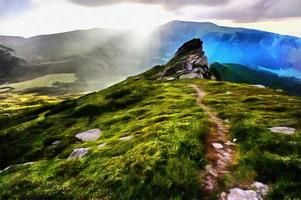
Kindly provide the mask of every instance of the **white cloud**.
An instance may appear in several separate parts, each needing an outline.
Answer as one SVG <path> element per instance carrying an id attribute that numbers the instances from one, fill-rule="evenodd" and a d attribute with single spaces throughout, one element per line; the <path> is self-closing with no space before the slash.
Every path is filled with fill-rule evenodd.
<path id="1" fill-rule="evenodd" d="M 138 4 L 126 4 L 128 3 L 112 6 L 90 8 L 72 4 L 65 1 L 54 0 L 50 1 L 35 0 L 36 6 L 29 12 L 25 13 L 21 16 L 16 16 L 8 19 L 0 20 L 0 34 L 14 35 L 31 36 L 41 34 L 62 32 L 80 29 L 87 29 L 99 27 L 114 29 L 125 29 L 136 28 L 142 30 L 148 30 L 160 24 L 162 24 L 174 18 L 173 14 L 165 10 L 160 6 L 154 5 L 150 6 Z"/>
<path id="2" fill-rule="evenodd" d="M 31 0 L 31 7 L 24 12 L 5 18 L 0 18 L 0 35 L 11 35 L 30 36 L 62 32 L 74 30 L 95 28 L 99 27 L 113 29 L 124 29 L 135 28 L 147 32 L 156 26 L 172 20 L 208 21 L 227 26 L 243 27 L 259 29 L 284 34 L 301 36 L 301 19 L 298 15 L 298 11 L 297 7 L 299 0 L 293 0 L 289 1 L 297 8 L 289 8 L 290 4 L 284 2 L 284 0 L 274 0 L 273 4 L 271 0 L 259 0 L 245 1 L 242 5 L 241 0 L 232 0 L 228 3 L 222 3 L 220 1 L 217 7 L 218 0 L 212 1 L 211 5 L 204 4 L 201 6 L 189 5 L 187 4 L 199 0 L 188 1 L 186 6 L 173 11 L 166 8 L 163 4 L 159 5 L 160 0 L 150 1 L 154 4 L 123 3 L 106 6 L 93 6 L 89 7 L 71 3 L 67 0 Z M 281 10 L 281 6 L 285 8 L 276 15 L 273 9 Z M 293 10 L 289 18 L 282 17 L 288 15 L 289 10 Z M 178 3 L 185 0 L 177 0 Z M 216 5 L 212 7 L 212 2 Z M 204 2 L 209 0 L 201 0 Z M 172 2 L 167 0 L 166 2 Z"/>

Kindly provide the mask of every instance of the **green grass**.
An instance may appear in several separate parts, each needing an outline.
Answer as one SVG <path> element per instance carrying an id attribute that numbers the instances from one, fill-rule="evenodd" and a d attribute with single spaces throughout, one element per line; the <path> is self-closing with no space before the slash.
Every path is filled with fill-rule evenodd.
<path id="1" fill-rule="evenodd" d="M 0 143 L 3 167 L 13 164 L 40 160 L 31 166 L 22 166 L 13 168 L 1 174 L 0 180 L 3 184 L 0 189 L 2 197 L 7 198 L 21 199 L 25 198 L 30 199 L 50 198 L 59 199 L 85 199 L 90 198 L 123 199 L 194 199 L 200 195 L 201 182 L 200 177 L 200 170 L 204 169 L 205 164 L 203 139 L 208 131 L 208 123 L 207 118 L 202 109 L 197 106 L 194 91 L 184 83 L 166 83 L 149 81 L 144 79 L 137 80 L 130 78 L 125 81 L 99 92 L 85 96 L 75 101 L 66 102 L 57 107 L 35 112 L 31 119 L 2 126 L 0 134 Z M 92 128 L 100 128 L 103 132 L 102 138 L 95 142 L 78 143 L 74 136 L 78 132 Z M 66 160 L 69 154 L 77 147 L 91 147 L 89 154 L 83 160 Z M 125 141 L 119 141 L 120 137 L 132 135 L 133 140 Z M 49 146 L 54 140 L 62 140 L 61 144 L 56 147 Z M 100 149 L 96 145 L 106 142 L 106 146 Z"/>

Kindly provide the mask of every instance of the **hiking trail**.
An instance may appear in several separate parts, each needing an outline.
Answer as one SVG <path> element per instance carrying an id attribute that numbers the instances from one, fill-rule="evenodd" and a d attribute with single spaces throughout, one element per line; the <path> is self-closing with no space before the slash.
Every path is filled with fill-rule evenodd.
<path id="1" fill-rule="evenodd" d="M 220 118 L 207 106 L 203 103 L 203 99 L 206 94 L 201 88 L 195 85 L 189 85 L 194 88 L 197 93 L 197 103 L 207 114 L 211 123 L 213 124 L 210 129 L 210 131 L 206 138 L 206 158 L 209 163 L 205 168 L 205 172 L 203 176 L 204 181 L 203 186 L 206 191 L 212 191 L 216 189 L 218 183 L 218 179 L 228 172 L 228 170 L 234 159 L 235 149 L 234 150 L 235 144 L 229 141 L 229 129 L 225 122 Z"/>

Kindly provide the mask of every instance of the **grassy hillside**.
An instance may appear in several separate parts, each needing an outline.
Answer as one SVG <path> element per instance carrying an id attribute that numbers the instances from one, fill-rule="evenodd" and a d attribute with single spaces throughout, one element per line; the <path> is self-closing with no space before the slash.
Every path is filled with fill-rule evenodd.
<path id="1" fill-rule="evenodd" d="M 231 126 L 231 136 L 238 139 L 236 161 L 230 173 L 226 175 L 219 185 L 223 190 L 237 185 L 243 186 L 255 180 L 262 181 L 272 186 L 273 190 L 270 194 L 271 199 L 282 199 L 286 197 L 296 198 L 301 196 L 299 189 L 301 183 L 297 176 L 300 172 L 301 125 L 300 118 L 301 99 L 268 89 L 261 89 L 246 85 L 200 80 L 167 82 L 151 81 L 140 76 L 130 78 L 105 90 L 85 96 L 77 100 L 69 101 L 52 108 L 41 109 L 12 116 L 6 119 L 19 119 L 1 125 L 0 140 L 2 168 L 12 164 L 38 161 L 31 165 L 13 167 L 0 174 L 1 197 L 19 199 L 23 198 L 36 199 L 44 198 L 67 199 L 73 198 L 82 199 L 88 198 L 121 199 L 191 199 L 206 195 L 200 190 L 202 181 L 200 177 L 206 163 L 204 152 L 204 138 L 210 125 L 204 112 L 196 104 L 195 91 L 186 84 L 193 83 L 203 88 L 208 92 L 205 103 L 215 110 L 224 119 L 228 119 Z M 99 127 L 104 133 L 96 142 L 81 143 L 74 138 L 75 133 Z M 269 132 L 268 128 L 282 125 L 294 127 L 299 131 L 293 136 L 285 136 Z M 80 160 L 66 160 L 69 154 L 77 147 L 90 147 L 88 155 Z M 51 146 L 52 141 L 62 140 L 58 146 Z M 119 140 L 125 136 L 133 136 L 129 141 Z M 150 71 L 143 76 L 148 77 L 155 72 Z M 106 146 L 99 148 L 98 145 L 106 142 Z M 157 70 L 163 69 L 157 66 Z"/>
<path id="2" fill-rule="evenodd" d="M 32 107 L 13 113 L 8 116 L 3 114 L 0 121 L 0 169 L 11 166 L 0 173 L 0 196 L 4 199 L 172 199 L 217 199 L 218 194 L 233 187 L 247 188 L 253 181 L 261 181 L 271 188 L 268 199 L 292 199 L 301 197 L 300 190 L 301 182 L 298 176 L 301 172 L 301 120 L 301 99 L 272 89 L 259 88 L 249 85 L 196 79 L 167 81 L 157 80 L 158 74 L 168 66 L 176 64 L 183 58 L 176 57 L 164 66 L 158 66 L 140 75 L 128 79 L 101 91 L 84 96 L 78 99 L 36 107 Z M 203 177 L 208 160 L 206 158 L 206 138 L 213 125 L 209 120 L 206 112 L 197 105 L 195 90 L 188 84 L 193 84 L 207 92 L 203 103 L 217 113 L 230 127 L 231 140 L 237 139 L 235 159 L 229 172 L 219 178 L 218 187 L 211 194 L 202 189 Z M 97 141 L 82 142 L 74 137 L 76 133 L 97 128 L 103 132 Z M 272 126 L 288 126 L 296 129 L 295 135 L 283 135 L 269 132 Z M 75 148 L 88 148 L 88 153 L 82 159 L 67 159 Z"/>
<path id="3" fill-rule="evenodd" d="M 209 93 L 205 98 L 205 103 L 216 110 L 221 118 L 229 120 L 231 137 L 238 140 L 236 163 L 232 166 L 232 173 L 225 176 L 223 182 L 224 187 L 240 186 L 243 188 L 254 180 L 269 184 L 272 189 L 267 199 L 297 199 L 301 198 L 300 188 L 301 184 L 299 177 L 301 170 L 301 111 L 301 99 L 296 97 L 286 95 L 281 92 L 276 92 L 271 89 L 262 89 L 244 84 L 234 84 L 219 82 L 212 82 L 195 80 L 194 83 L 200 85 Z M 297 133 L 292 136 L 272 133 L 267 129 L 274 126 L 289 126 L 297 129 Z"/>
<path id="4" fill-rule="evenodd" d="M 283 77 L 273 73 L 267 71 L 256 69 L 249 68 L 249 67 L 237 64 L 228 64 L 213 63 L 211 66 L 211 71 L 219 74 L 221 80 L 233 82 L 237 83 L 260 84 L 269 87 L 277 89 L 282 89 L 292 94 L 301 96 L 301 81 L 293 77 Z"/>
<path id="5" fill-rule="evenodd" d="M 191 198 L 197 196 L 200 188 L 199 170 L 205 165 L 204 156 L 204 148 L 201 138 L 206 134 L 208 127 L 208 121 L 202 110 L 196 105 L 195 96 L 192 89 L 180 83 L 158 83 L 141 79 L 137 80 L 131 78 L 126 81 L 105 90 L 81 98 L 77 100 L 64 103 L 53 109 L 36 111 L 34 117 L 29 121 L 7 125 L 2 125 L 1 138 L 2 167 L 17 163 L 40 160 L 31 166 L 16 167 L 2 173 L 1 180 L 3 184 L 1 189 L 3 197 L 24 198 L 37 199 L 43 197 L 63 199 L 78 198 L 78 199 L 95 198 L 131 199 L 136 198 L 175 198 L 182 197 Z M 100 128 L 103 132 L 102 136 L 97 142 L 78 143 L 73 134 L 92 128 Z M 82 160 L 65 160 L 75 147 L 90 147 L 91 149 L 88 156 Z M 59 146 L 51 148 L 50 144 L 57 139 L 63 141 Z M 120 137 L 133 136 L 133 140 L 121 141 Z M 97 144 L 108 143 L 104 148 L 98 148 Z M 14 134 L 17 129 L 19 134 Z M 80 179 L 82 184 L 77 184 Z"/>

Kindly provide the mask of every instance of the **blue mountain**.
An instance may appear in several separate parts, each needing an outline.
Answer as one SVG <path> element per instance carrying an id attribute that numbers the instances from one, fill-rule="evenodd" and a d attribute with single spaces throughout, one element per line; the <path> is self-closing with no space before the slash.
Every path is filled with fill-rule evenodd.
<path id="1" fill-rule="evenodd" d="M 171 57 L 179 45 L 193 38 L 201 38 L 204 42 L 204 48 L 207 56 L 210 63 L 216 62 L 225 63 L 236 63 L 248 66 L 254 68 L 258 68 L 274 72 L 280 75 L 294 76 L 301 79 L 301 38 L 291 36 L 281 35 L 273 33 L 255 30 L 240 28 L 234 28 L 218 26 L 212 23 L 187 22 L 183 21 L 173 21 L 160 27 L 156 33 L 160 40 L 160 51 L 162 58 L 166 59 Z"/>

